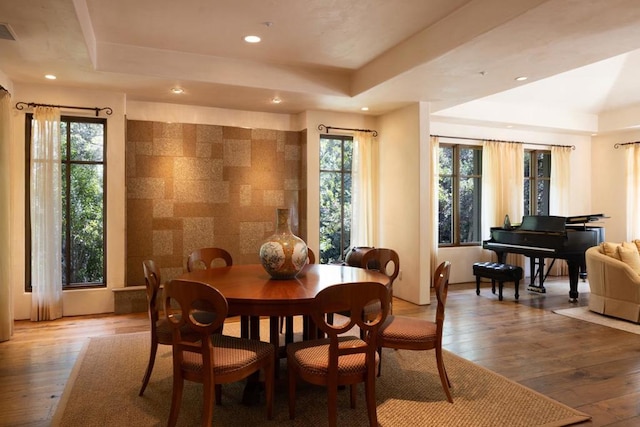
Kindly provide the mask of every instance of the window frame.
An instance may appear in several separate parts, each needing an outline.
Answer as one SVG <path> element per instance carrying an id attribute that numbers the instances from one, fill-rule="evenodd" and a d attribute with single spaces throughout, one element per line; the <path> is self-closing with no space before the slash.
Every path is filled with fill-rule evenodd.
<path id="1" fill-rule="evenodd" d="M 61 168 L 67 173 L 61 173 L 62 179 L 66 180 L 67 200 L 70 200 L 69 196 L 71 188 L 71 165 L 77 164 L 92 165 L 102 165 L 103 170 L 102 183 L 102 202 L 103 212 L 102 219 L 103 273 L 102 282 L 90 283 L 69 283 L 71 268 L 69 264 L 65 273 L 63 266 L 63 277 L 62 290 L 93 288 L 105 288 L 107 284 L 107 161 L 107 118 L 61 115 L 59 124 L 66 123 L 66 136 L 60 136 L 67 139 L 67 154 L 61 157 Z M 79 160 L 73 160 L 69 154 L 71 149 L 71 123 L 98 123 L 103 125 L 103 149 L 101 161 Z M 30 209 L 30 184 L 31 138 L 33 113 L 26 113 L 25 118 L 25 256 L 25 292 L 31 292 L 31 232 Z M 70 222 L 67 227 L 63 227 L 63 231 L 66 235 L 66 239 L 70 242 Z M 70 258 L 71 245 L 67 245 L 66 259 Z M 67 204 L 65 214 L 69 219 L 70 213 L 70 204 Z"/>
<path id="2" fill-rule="evenodd" d="M 340 256 L 337 260 L 333 260 L 330 262 L 340 262 L 344 261 L 349 249 L 351 240 L 350 237 L 351 223 L 345 224 L 346 211 L 345 210 L 345 175 L 352 175 L 352 169 L 345 169 L 345 142 L 351 143 L 353 148 L 353 141 L 354 139 L 352 135 L 326 134 L 320 134 L 319 143 L 319 152 L 321 160 L 322 149 L 323 140 L 337 140 L 341 141 L 341 150 L 340 169 L 323 169 L 320 160 L 319 165 L 319 183 L 322 183 L 321 175 L 324 173 L 339 173 L 341 185 L 341 209 L 340 213 L 341 223 L 340 243 L 341 247 Z M 319 217 L 320 221 L 319 226 L 319 232 L 321 228 L 322 212 L 322 203 L 320 203 L 320 207 Z M 318 262 L 322 262 L 322 250 L 320 249 L 318 256 Z M 322 242 L 322 234 L 319 233 L 319 241 Z M 347 237 L 349 241 L 349 245 L 344 245 Z M 350 164 L 353 166 L 353 151 Z M 350 236 L 346 236 L 346 230 L 347 230 Z M 323 188 L 320 187 L 320 194 Z"/>
<path id="3" fill-rule="evenodd" d="M 482 185 L 482 161 L 483 147 L 479 145 L 467 144 L 462 144 L 450 142 L 445 143 L 441 142 L 438 147 L 450 147 L 452 150 L 452 174 L 443 175 L 441 169 L 438 174 L 438 188 L 440 188 L 440 180 L 443 176 L 450 177 L 452 182 L 452 231 L 452 243 L 442 243 L 438 236 L 438 247 L 459 247 L 480 246 L 482 243 L 481 217 Z M 478 178 L 480 183 L 476 200 L 478 221 L 477 229 L 478 241 L 470 242 L 461 242 L 460 193 L 461 181 L 470 178 Z M 480 174 L 462 175 L 460 169 L 460 151 L 463 149 L 472 149 L 480 152 L 479 161 Z M 439 205 L 438 207 L 438 214 L 440 215 Z"/>
<path id="4" fill-rule="evenodd" d="M 529 170 L 525 170 L 523 193 L 525 189 L 527 181 L 529 182 L 529 201 L 524 197 L 524 212 L 527 213 L 527 203 L 529 207 L 528 215 L 549 215 L 549 211 L 551 179 L 551 166 L 552 158 L 550 150 L 525 150 L 525 156 L 529 154 Z M 546 192 L 545 199 L 546 210 L 539 212 L 538 193 L 538 184 L 543 181 L 548 182 L 548 187 L 549 191 Z M 538 154 L 547 155 L 549 159 L 548 170 L 541 175 L 538 166 Z"/>

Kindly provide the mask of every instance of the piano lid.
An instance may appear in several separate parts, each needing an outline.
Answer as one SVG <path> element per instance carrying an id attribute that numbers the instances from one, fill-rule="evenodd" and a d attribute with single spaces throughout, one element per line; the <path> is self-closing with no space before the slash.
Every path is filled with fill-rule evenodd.
<path id="1" fill-rule="evenodd" d="M 547 216 L 537 215 L 535 216 L 524 216 L 521 224 L 518 230 L 525 231 L 550 232 L 564 233 L 565 229 L 566 217 L 556 216 Z"/>
<path id="2" fill-rule="evenodd" d="M 566 219 L 566 223 L 569 224 L 580 224 L 584 223 L 597 221 L 601 219 L 608 218 L 603 214 L 591 214 L 587 215 L 584 215 L 567 217 Z"/>

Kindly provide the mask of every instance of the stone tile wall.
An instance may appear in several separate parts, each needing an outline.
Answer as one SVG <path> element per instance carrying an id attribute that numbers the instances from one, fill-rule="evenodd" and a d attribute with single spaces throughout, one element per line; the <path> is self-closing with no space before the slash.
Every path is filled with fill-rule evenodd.
<path id="1" fill-rule="evenodd" d="M 126 149 L 127 223 L 127 286 L 144 284 L 142 260 L 152 258 L 159 265 L 163 282 L 170 280 L 186 271 L 186 260 L 190 252 L 198 248 L 215 246 L 224 248 L 230 252 L 235 264 L 259 263 L 258 253 L 261 244 L 274 230 L 275 212 L 278 207 L 291 207 L 291 228 L 295 234 L 306 240 L 306 204 L 299 202 L 306 200 L 306 132 L 282 131 L 209 125 L 164 123 L 128 120 L 127 124 Z"/>

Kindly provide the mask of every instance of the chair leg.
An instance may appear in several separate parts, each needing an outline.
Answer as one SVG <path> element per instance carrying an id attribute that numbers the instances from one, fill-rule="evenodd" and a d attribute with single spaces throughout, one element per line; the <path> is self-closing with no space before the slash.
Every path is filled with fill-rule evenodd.
<path id="1" fill-rule="evenodd" d="M 203 386 L 203 409 L 202 418 L 201 422 L 203 427 L 210 427 L 212 423 L 213 419 L 213 403 L 214 399 L 217 399 L 216 392 L 216 386 L 213 382 L 213 380 L 210 375 L 207 379 L 206 377 Z"/>
<path id="2" fill-rule="evenodd" d="M 329 427 L 337 427 L 337 392 L 338 392 L 336 384 L 331 384 L 331 380 L 327 387 L 327 397 L 328 417 Z"/>
<path id="3" fill-rule="evenodd" d="M 274 351 L 269 361 L 264 367 L 265 393 L 266 402 L 267 410 L 267 417 L 270 421 L 273 417 L 273 397 L 274 393 L 275 373 L 275 360 L 278 360 Z"/>
<path id="4" fill-rule="evenodd" d="M 295 407 L 296 381 L 296 377 L 293 370 L 290 365 L 288 369 L 289 387 L 289 418 L 294 420 L 295 416 Z"/>
<path id="5" fill-rule="evenodd" d="M 382 356 L 382 347 L 378 347 L 377 351 L 379 356 L 378 369 L 377 377 L 378 376 L 379 378 L 381 374 Z"/>
<path id="6" fill-rule="evenodd" d="M 151 374 L 154 366 L 156 354 L 157 353 L 158 343 L 157 338 L 153 337 L 151 342 L 150 353 L 148 364 L 143 380 L 141 388 L 139 392 L 139 396 L 142 396 L 150 379 Z"/>
<path id="7" fill-rule="evenodd" d="M 182 377 L 177 378 L 175 374 L 174 375 L 172 393 L 172 398 L 169 418 L 168 423 L 168 427 L 174 427 L 177 423 L 180 408 L 182 399 L 183 385 L 183 381 Z"/>
<path id="8" fill-rule="evenodd" d="M 215 400 L 217 405 L 221 405 L 222 404 L 221 400 L 222 392 L 222 388 L 221 384 L 216 384 L 215 387 Z"/>
<path id="9" fill-rule="evenodd" d="M 369 423 L 371 427 L 378 427 L 377 416 L 376 400 L 375 391 L 375 378 L 369 378 L 365 383 L 365 396 L 367 408 Z"/>
<path id="10" fill-rule="evenodd" d="M 437 365 L 442 386 L 445 393 L 449 402 L 453 404 L 453 400 L 451 395 L 450 388 L 451 384 L 445 369 L 443 358 L 442 348 L 437 346 L 436 351 L 436 357 Z"/>

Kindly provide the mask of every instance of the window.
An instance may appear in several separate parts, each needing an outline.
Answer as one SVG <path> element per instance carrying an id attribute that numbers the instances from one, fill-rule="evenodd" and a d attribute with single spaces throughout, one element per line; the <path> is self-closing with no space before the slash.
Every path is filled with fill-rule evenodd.
<path id="1" fill-rule="evenodd" d="M 61 238 L 62 252 L 62 289 L 97 286 L 104 286 L 106 282 L 105 269 L 105 186 L 106 119 L 61 116 L 61 140 L 62 218 L 62 234 Z M 30 215 L 29 197 L 30 189 L 30 150 L 32 115 L 28 114 L 26 118 L 26 226 L 26 253 L 31 254 Z M 26 290 L 31 291 L 31 281 L 30 260 L 26 262 Z"/>
<path id="2" fill-rule="evenodd" d="M 353 138 L 349 136 L 322 135 L 320 141 L 320 222 L 319 226 L 320 236 L 320 251 L 319 258 L 320 263 L 328 263 L 343 260 L 350 243 L 351 217 L 351 196 L 352 182 L 351 171 L 353 148 Z"/>
<path id="3" fill-rule="evenodd" d="M 525 151 L 524 166 L 524 215 L 549 215 L 550 185 L 551 161 L 551 155 L 550 151 L 542 151 L 533 150 L 529 151 Z"/>
<path id="4" fill-rule="evenodd" d="M 479 244 L 481 237 L 480 223 L 481 219 L 481 185 L 482 147 L 445 144 L 441 144 L 439 150 L 440 175 L 439 180 L 439 246 L 449 246 L 471 244 Z"/>

